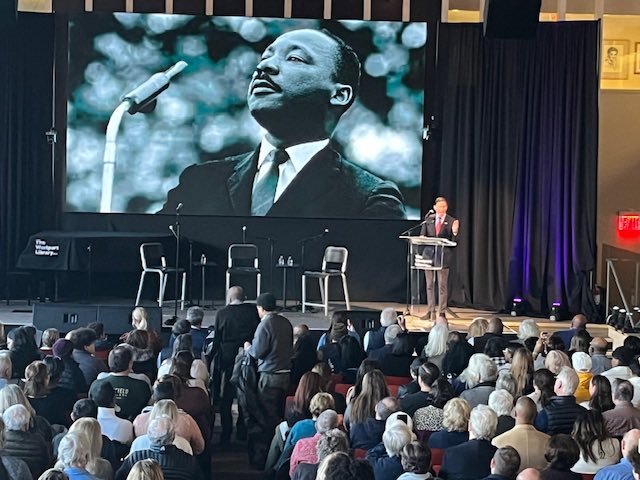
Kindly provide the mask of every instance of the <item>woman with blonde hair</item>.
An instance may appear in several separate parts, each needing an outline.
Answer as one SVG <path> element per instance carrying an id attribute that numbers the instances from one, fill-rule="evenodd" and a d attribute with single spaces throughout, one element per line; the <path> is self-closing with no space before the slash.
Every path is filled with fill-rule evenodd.
<path id="1" fill-rule="evenodd" d="M 45 441 L 50 442 L 52 439 L 52 433 L 51 426 L 47 420 L 43 417 L 38 415 L 20 387 L 14 384 L 9 384 L 0 390 L 0 416 L 10 407 L 17 404 L 23 405 L 29 413 L 31 420 L 29 428 L 30 432 L 40 433 L 43 437 Z"/>
<path id="2" fill-rule="evenodd" d="M 10 383 L 17 383 L 17 380 L 12 379 L 12 364 L 10 354 L 5 351 L 0 353 L 0 389 L 6 385 Z"/>
<path id="3" fill-rule="evenodd" d="M 525 348 L 518 348 L 513 355 L 510 372 L 514 379 L 516 384 L 516 393 L 515 397 L 518 398 L 523 395 L 527 395 L 533 392 L 533 384 L 534 364 L 532 354 Z"/>
<path id="4" fill-rule="evenodd" d="M 149 459 L 137 461 L 134 465 L 125 480 L 164 480 L 164 476 L 161 468 L 157 461 Z"/>
<path id="5" fill-rule="evenodd" d="M 431 434 L 428 441 L 429 448 L 440 448 L 442 449 L 461 444 L 468 441 L 468 425 L 471 409 L 471 405 L 465 400 L 457 397 L 448 401 L 445 405 L 443 411 L 442 429 Z"/>
<path id="6" fill-rule="evenodd" d="M 488 321 L 484 318 L 480 317 L 476 317 L 468 327 L 467 336 L 467 340 L 469 344 L 474 345 L 475 338 L 483 336 L 486 332 L 488 328 Z"/>
<path id="7" fill-rule="evenodd" d="M 141 414 L 134 420 L 134 431 L 137 437 L 131 445 L 131 451 L 144 450 L 150 448 L 150 441 L 147 435 L 147 427 L 154 419 L 163 417 L 169 419 L 175 427 L 175 436 L 173 444 L 181 450 L 192 455 L 201 453 L 204 449 L 204 440 L 196 423 L 191 417 L 185 418 L 181 414 L 173 400 L 165 399 L 156 402 L 150 412 Z"/>
<path id="8" fill-rule="evenodd" d="M 111 480 L 113 477 L 113 470 L 110 462 L 101 458 L 101 454 L 103 443 L 101 427 L 98 421 L 95 418 L 85 417 L 77 420 L 70 426 L 69 433 L 76 433 L 85 437 L 88 443 L 89 453 L 89 458 L 85 468 L 91 474 L 101 480 Z"/>
<path id="9" fill-rule="evenodd" d="M 147 348 L 152 349 L 156 356 L 162 349 L 162 342 L 159 333 L 149 327 L 149 317 L 147 312 L 144 307 L 139 306 L 134 308 L 131 314 L 131 319 L 133 330 L 125 333 L 120 337 L 120 341 L 127 344 L 128 338 L 131 333 L 138 330 L 148 332 L 148 345 L 144 347 Z"/>
<path id="10" fill-rule="evenodd" d="M 58 449 L 58 457 L 55 468 L 61 469 L 69 476 L 70 480 L 102 480 L 88 472 L 88 466 L 91 460 L 90 440 L 84 433 L 76 432 L 68 432 L 61 440 Z"/>
<path id="11" fill-rule="evenodd" d="M 553 373 L 554 376 L 557 376 L 560 371 L 563 367 L 567 367 L 572 368 L 572 366 L 568 356 L 563 351 L 557 350 L 553 350 L 547 353 L 544 363 L 544 367 Z"/>

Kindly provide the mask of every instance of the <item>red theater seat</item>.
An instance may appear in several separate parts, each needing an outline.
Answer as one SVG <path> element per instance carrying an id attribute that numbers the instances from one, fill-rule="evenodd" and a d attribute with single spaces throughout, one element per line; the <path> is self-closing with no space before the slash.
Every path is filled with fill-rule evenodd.
<path id="1" fill-rule="evenodd" d="M 432 467 L 437 476 L 439 474 L 443 458 L 444 450 L 445 449 L 440 449 L 434 448 L 432 449 L 431 450 L 431 455 Z"/>
<path id="2" fill-rule="evenodd" d="M 357 448 L 355 449 L 354 450 L 354 458 L 359 459 L 365 459 L 366 457 L 367 451 L 363 449 Z"/>
<path id="3" fill-rule="evenodd" d="M 335 386 L 335 393 L 340 394 L 344 396 L 346 396 L 348 389 L 354 385 L 348 384 L 344 384 L 340 383 Z"/>
<path id="4" fill-rule="evenodd" d="M 582 479 L 585 480 L 593 480 L 595 478 L 595 474 L 581 474 Z"/>
<path id="5" fill-rule="evenodd" d="M 388 385 L 404 385 L 411 382 L 413 378 L 409 377 L 387 376 L 385 376 Z"/>
<path id="6" fill-rule="evenodd" d="M 391 397 L 392 396 L 397 396 L 399 389 L 401 385 L 391 384 L 392 385 L 388 385 Z"/>

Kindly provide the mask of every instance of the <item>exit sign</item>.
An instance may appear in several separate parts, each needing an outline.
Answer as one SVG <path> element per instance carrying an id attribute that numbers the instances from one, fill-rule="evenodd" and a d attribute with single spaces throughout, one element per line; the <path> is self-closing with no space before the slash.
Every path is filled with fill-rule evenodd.
<path id="1" fill-rule="evenodd" d="M 618 212 L 618 232 L 640 232 L 640 212 Z"/>

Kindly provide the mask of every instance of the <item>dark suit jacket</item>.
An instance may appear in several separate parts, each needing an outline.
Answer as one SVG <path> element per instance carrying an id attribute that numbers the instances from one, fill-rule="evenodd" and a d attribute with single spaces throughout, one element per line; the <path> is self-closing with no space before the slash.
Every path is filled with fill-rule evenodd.
<path id="1" fill-rule="evenodd" d="M 486 440 L 478 440 L 474 439 L 459 445 L 451 447 L 445 450 L 441 470 L 439 474 L 441 478 L 449 480 L 472 480 L 485 477 L 491 474 L 490 469 L 490 463 L 497 448 Z"/>
<path id="2" fill-rule="evenodd" d="M 331 148 L 327 147 L 316 154 L 295 178 L 268 212 L 266 216 L 287 217 L 333 217 L 356 218 L 364 217 L 404 219 L 405 213 L 402 195 L 392 182 L 384 181 L 345 159 Z M 184 206 L 180 213 L 187 214 L 251 216 L 251 194 L 257 167 L 258 148 L 252 152 L 224 159 L 190 166 L 182 172 L 178 186 L 169 192 L 167 200 L 160 213 L 174 213 L 178 203 L 182 202 Z"/>
<path id="3" fill-rule="evenodd" d="M 427 219 L 421 230 L 421 235 L 432 237 L 442 238 L 450 240 L 455 240 L 452 228 L 455 218 L 447 214 L 445 215 L 443 224 L 438 235 L 436 235 L 436 215 L 432 213 Z M 423 257 L 433 259 L 434 265 L 439 266 L 440 258 L 440 253 L 436 247 L 430 246 L 426 246 L 423 252 Z M 451 247 L 444 247 L 443 268 L 449 268 L 450 266 L 453 252 Z"/>

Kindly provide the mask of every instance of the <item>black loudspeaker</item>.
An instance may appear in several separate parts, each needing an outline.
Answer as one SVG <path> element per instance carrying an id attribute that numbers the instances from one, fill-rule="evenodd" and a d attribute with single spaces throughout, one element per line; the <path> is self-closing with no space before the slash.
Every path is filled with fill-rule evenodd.
<path id="1" fill-rule="evenodd" d="M 485 0 L 484 21 L 484 33 L 486 37 L 493 38 L 530 38 L 535 36 L 539 20 L 541 5 L 541 0 Z"/>
<path id="2" fill-rule="evenodd" d="M 77 328 L 84 327 L 93 322 L 99 321 L 103 323 L 105 333 L 109 335 L 118 335 L 131 330 L 131 313 L 135 306 L 121 305 L 108 305 L 104 306 L 98 305 L 43 303 L 34 303 L 33 325 L 40 330 L 44 330 L 48 328 L 55 328 L 64 334 Z M 162 325 L 162 309 L 158 307 L 145 307 L 149 318 L 149 328 L 160 332 Z"/>

